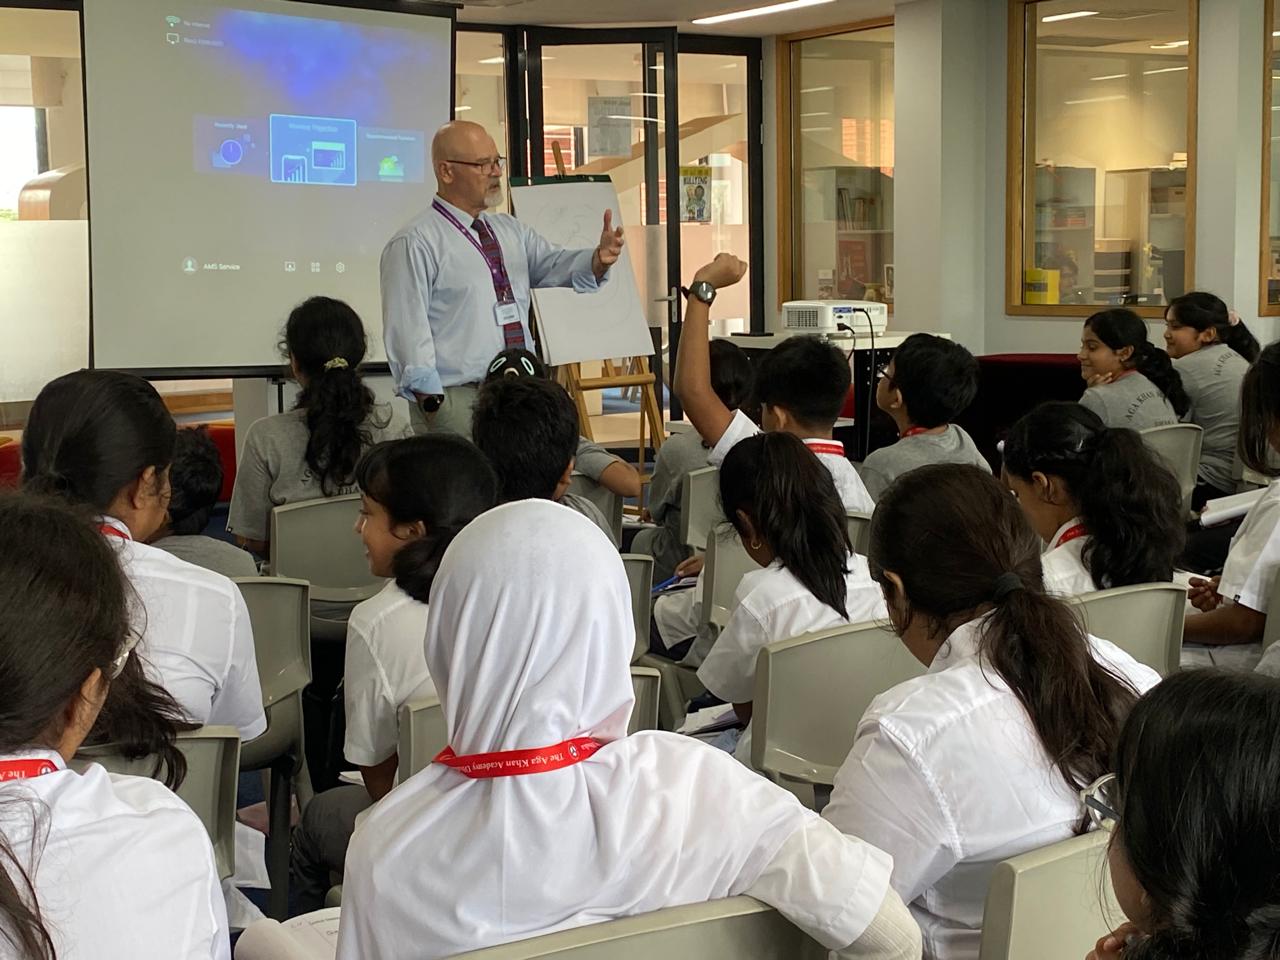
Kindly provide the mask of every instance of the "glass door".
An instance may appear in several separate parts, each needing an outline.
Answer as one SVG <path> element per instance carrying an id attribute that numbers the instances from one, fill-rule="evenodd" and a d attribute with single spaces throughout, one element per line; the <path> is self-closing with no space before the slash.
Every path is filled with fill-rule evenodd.
<path id="1" fill-rule="evenodd" d="M 674 28 L 589 30 L 528 28 L 527 37 L 529 122 L 528 171 L 532 177 L 555 175 L 554 145 L 558 143 L 567 173 L 609 175 L 618 194 L 624 231 L 640 296 L 654 340 L 653 368 L 657 376 L 660 404 L 664 402 L 664 348 L 674 358 L 679 338 L 680 220 L 677 191 L 680 157 L 666 146 L 679 142 L 676 99 L 676 33 Z M 671 417 L 679 417 L 678 404 L 671 398 Z"/>

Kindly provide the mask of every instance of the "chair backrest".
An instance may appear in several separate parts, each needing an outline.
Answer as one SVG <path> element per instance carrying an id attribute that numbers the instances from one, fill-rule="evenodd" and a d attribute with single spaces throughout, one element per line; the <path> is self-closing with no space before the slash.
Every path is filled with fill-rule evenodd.
<path id="1" fill-rule="evenodd" d="M 724 520 L 719 501 L 718 467 L 709 466 L 689 471 L 682 480 L 681 499 L 680 534 L 682 543 L 700 550 L 705 548 L 712 530 Z"/>
<path id="2" fill-rule="evenodd" d="M 702 960 L 810 960 L 827 955 L 825 950 L 776 911 L 746 896 L 668 908 L 650 913 L 577 927 L 573 929 L 457 955 L 456 960 L 531 960 L 554 957 L 566 960 L 650 960 L 654 957 L 698 958 Z"/>
<path id="3" fill-rule="evenodd" d="M 1272 587 L 1262 643 L 1262 647 L 1264 651 L 1280 639 L 1280 571 L 1278 571 Z"/>
<path id="4" fill-rule="evenodd" d="M 761 568 L 746 551 L 736 530 L 725 521 L 712 529 L 706 544 L 707 549 L 704 566 L 704 592 L 701 610 L 702 623 L 714 629 L 722 628 L 727 623 L 733 608 L 735 591 L 745 574 Z"/>
<path id="5" fill-rule="evenodd" d="M 643 730 L 659 730 L 658 722 L 661 676 L 658 670 L 652 667 L 634 665 L 630 668 L 635 698 L 635 703 L 632 713 L 628 730 L 628 734 Z"/>
<path id="6" fill-rule="evenodd" d="M 398 781 L 403 782 L 415 773 L 429 765 L 437 754 L 448 745 L 447 725 L 438 696 L 432 695 L 402 705 L 398 711 Z"/>
<path id="7" fill-rule="evenodd" d="M 758 655 L 752 718 L 752 766 L 775 778 L 829 786 L 852 748 L 859 719 L 876 696 L 909 679 L 923 674 L 925 669 L 887 626 L 873 622 L 835 627 L 768 644 Z"/>
<path id="8" fill-rule="evenodd" d="M 1184 502 L 1184 513 L 1190 514 L 1192 500 L 1200 459 L 1202 428 L 1194 424 L 1181 423 L 1151 428 L 1140 431 L 1143 441 L 1153 453 L 1162 458 L 1179 482 Z"/>
<path id="9" fill-rule="evenodd" d="M 247 605 L 254 638 L 255 654 L 263 696 L 264 707 L 270 708 L 273 704 L 303 689 L 311 680 L 310 649 L 309 584 L 304 580 L 276 576 L 238 578 L 234 579 Z"/>
<path id="10" fill-rule="evenodd" d="M 236 728 L 229 726 L 205 726 L 178 734 L 177 746 L 187 760 L 187 776 L 175 793 L 190 807 L 204 825 L 210 837 L 220 878 L 228 878 L 235 873 L 235 843 L 234 836 L 240 752 L 240 739 Z M 81 771 L 91 763 L 98 763 L 111 772 L 151 778 L 154 770 L 154 758 L 125 759 L 112 744 L 82 747 L 73 759 L 72 767 Z"/>
<path id="11" fill-rule="evenodd" d="M 612 530 L 615 543 L 621 543 L 623 524 L 623 498 L 586 475 L 574 472 L 571 477 L 567 492 L 586 498 L 599 508 Z"/>
<path id="12" fill-rule="evenodd" d="M 307 580 L 311 585 L 312 599 L 353 603 L 369 598 L 386 582 L 370 573 L 361 538 L 354 531 L 360 508 L 360 496 L 355 494 L 297 502 L 276 507 L 271 511 L 270 534 L 270 568 L 273 575 Z"/>
<path id="13" fill-rule="evenodd" d="M 1152 583 L 1120 587 L 1070 598 L 1069 602 L 1080 610 L 1088 633 L 1112 642 L 1137 660 L 1165 676 L 1179 670 L 1185 617 L 1186 589 L 1173 583 Z"/>
<path id="14" fill-rule="evenodd" d="M 1106 862 L 1107 833 L 1096 831 L 1003 861 L 995 867 L 985 905 L 979 960 L 1078 960 L 1092 950 L 1097 940 L 1124 919 L 1115 899 Z"/>
<path id="15" fill-rule="evenodd" d="M 847 520 L 848 532 L 854 551 L 866 557 L 869 549 L 871 517 L 869 513 L 852 511 L 847 513 Z"/>
<path id="16" fill-rule="evenodd" d="M 623 554 L 622 559 L 630 587 L 633 617 L 635 629 L 635 643 L 631 659 L 634 664 L 649 648 L 649 643 L 652 601 L 652 588 L 654 560 L 652 556 L 637 554 Z"/>

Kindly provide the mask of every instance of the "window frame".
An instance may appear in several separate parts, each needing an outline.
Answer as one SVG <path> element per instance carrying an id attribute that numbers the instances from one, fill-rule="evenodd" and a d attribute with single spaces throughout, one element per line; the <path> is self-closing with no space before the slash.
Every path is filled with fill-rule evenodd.
<path id="1" fill-rule="evenodd" d="M 803 251 L 797 247 L 796 219 L 799 208 L 793 201 L 800 193 L 800 169 L 797 163 L 798 115 L 794 108 L 795 82 L 792 45 L 807 40 L 895 26 L 895 17 L 885 16 L 777 36 L 775 49 L 776 71 L 777 205 L 777 309 L 781 309 L 783 303 L 794 298 L 793 276 L 803 275 Z M 894 304 L 888 304 L 888 309 L 892 314 Z"/>
<path id="2" fill-rule="evenodd" d="M 1268 293 L 1271 264 L 1271 225 L 1270 212 L 1272 189 L 1271 171 L 1273 152 L 1271 137 L 1278 125 L 1273 122 L 1272 104 L 1274 92 L 1273 63 L 1278 55 L 1273 49 L 1273 31 L 1280 29 L 1276 27 L 1277 0 L 1264 0 L 1262 40 L 1263 44 L 1262 71 L 1263 92 L 1262 101 L 1262 156 L 1260 218 L 1259 283 L 1258 316 L 1280 316 L 1280 303 L 1270 303 Z"/>
<path id="3" fill-rule="evenodd" d="M 1042 317 L 1086 317 L 1106 307 L 1101 304 L 1026 304 L 1022 303 L 1026 212 L 1034 184 L 1025 176 L 1028 122 L 1034 119 L 1029 103 L 1034 94 L 1034 87 L 1027 82 L 1029 65 L 1034 63 L 1036 46 L 1029 42 L 1034 21 L 1027 17 L 1031 9 L 1048 0 L 1008 0 L 1007 126 L 1006 143 L 1005 313 L 1009 316 Z M 1196 231 L 1199 27 L 1199 0 L 1185 0 L 1188 6 L 1188 37 L 1192 39 L 1188 52 L 1186 251 L 1185 286 L 1187 291 L 1195 290 Z M 1164 306 L 1134 305 L 1130 308 L 1145 319 L 1164 319 Z"/>

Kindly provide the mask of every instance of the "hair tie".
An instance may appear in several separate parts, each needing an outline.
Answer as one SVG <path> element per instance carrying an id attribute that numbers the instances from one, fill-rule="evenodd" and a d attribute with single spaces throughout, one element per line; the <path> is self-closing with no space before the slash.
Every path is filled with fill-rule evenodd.
<path id="1" fill-rule="evenodd" d="M 1239 314 L 1234 310 L 1228 310 L 1228 325 L 1233 327 L 1239 325 L 1241 321 Z"/>
<path id="2" fill-rule="evenodd" d="M 344 357 L 335 357 L 325 362 L 323 368 L 326 372 L 335 369 L 349 369 L 349 362 Z"/>
<path id="3" fill-rule="evenodd" d="M 1011 572 L 1004 572 L 996 578 L 993 588 L 993 601 L 999 603 L 1009 594 L 1026 588 L 1018 574 Z"/>

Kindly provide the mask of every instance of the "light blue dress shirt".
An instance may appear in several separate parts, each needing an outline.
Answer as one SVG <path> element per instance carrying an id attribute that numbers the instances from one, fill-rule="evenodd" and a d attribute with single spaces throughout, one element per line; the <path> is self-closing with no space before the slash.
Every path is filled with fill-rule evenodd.
<path id="1" fill-rule="evenodd" d="M 430 206 L 389 241 L 381 255 L 380 268 L 384 345 L 397 392 L 412 402 L 414 393 L 442 395 L 444 387 L 481 382 L 493 357 L 506 346 L 494 312 L 497 299 L 488 265 L 481 252 L 439 212 Z M 527 326 L 531 287 L 571 287 L 581 294 L 599 289 L 591 265 L 594 249 L 568 250 L 557 247 L 510 215 L 498 213 L 480 214 L 499 242 L 529 348 L 534 347 Z M 439 200 L 479 242 L 468 213 Z"/>

